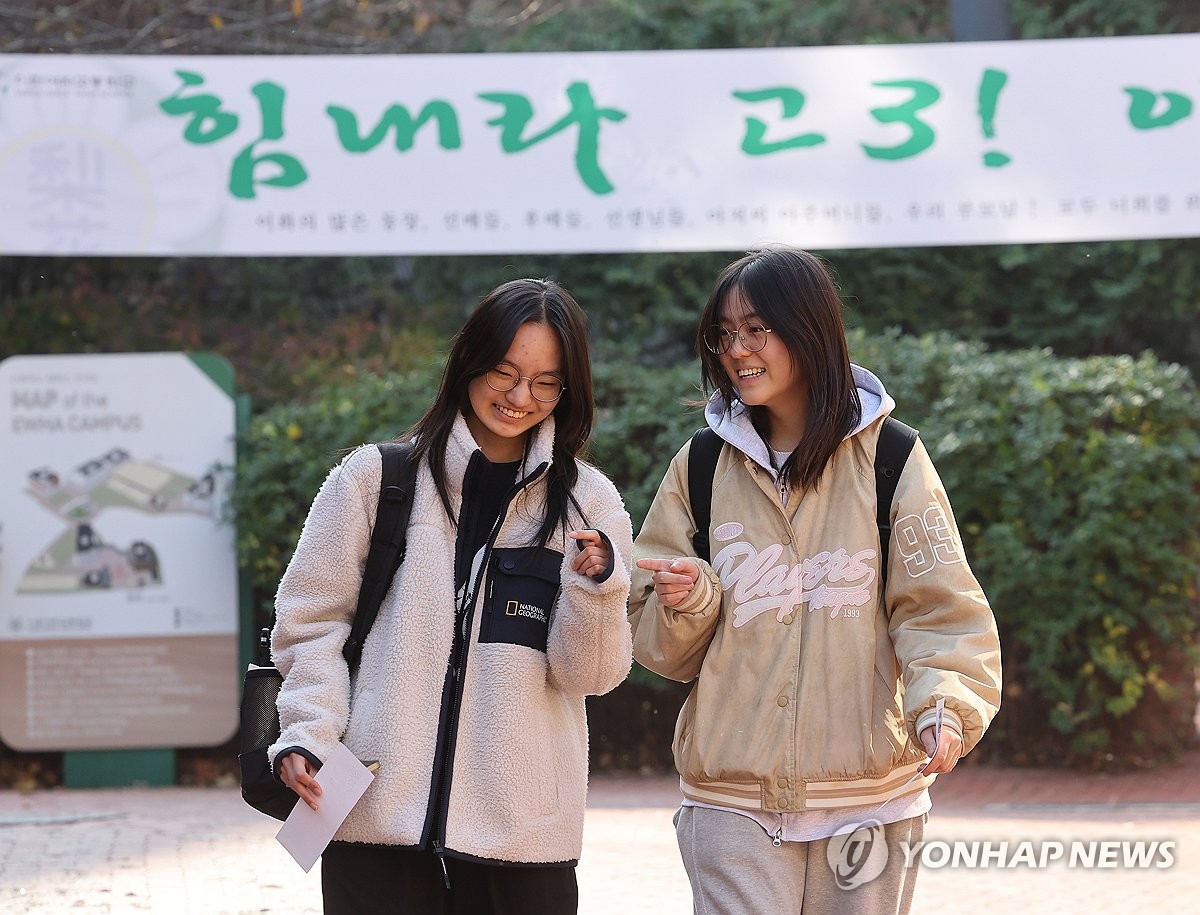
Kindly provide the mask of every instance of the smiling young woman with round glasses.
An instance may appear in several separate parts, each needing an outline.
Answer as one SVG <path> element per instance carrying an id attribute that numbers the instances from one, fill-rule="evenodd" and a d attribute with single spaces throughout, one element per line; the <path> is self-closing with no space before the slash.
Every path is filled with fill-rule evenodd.
<path id="1" fill-rule="evenodd" d="M 684 800 L 675 820 L 679 845 L 698 911 L 724 915 L 909 912 L 917 869 L 906 867 L 900 841 L 917 846 L 931 802 L 927 787 L 978 742 L 1000 704 L 1000 652 L 994 617 L 966 561 L 947 495 L 919 438 L 904 465 L 890 510 L 890 554 L 884 569 L 876 510 L 875 457 L 884 421 L 895 405 L 877 377 L 850 362 L 837 290 L 822 260 L 804 250 L 776 247 L 750 253 L 722 271 L 701 317 L 697 338 L 704 387 L 712 392 L 704 415 L 720 449 L 712 479 L 698 482 L 711 491 L 708 559 L 693 546 L 691 442 L 674 457 L 637 539 L 630 607 L 636 660 L 666 678 L 695 683 L 678 719 L 674 749 Z"/>
<path id="2" fill-rule="evenodd" d="M 381 763 L 375 779 L 321 858 L 325 913 L 509 913 L 572 915 L 577 911 L 576 863 L 581 851 L 588 754 L 584 696 L 607 693 L 625 678 L 631 665 L 631 637 L 626 615 L 632 534 L 629 516 L 613 483 L 578 457 L 592 430 L 594 407 L 585 316 L 568 291 L 550 281 L 521 278 L 504 284 L 485 297 L 455 337 L 435 400 L 406 437 L 414 442 L 418 471 L 405 558 L 380 609 L 352 678 L 342 657 L 371 535 L 382 475 L 379 449 L 360 447 L 334 468 L 318 494 L 277 595 L 272 652 L 285 679 L 278 699 L 282 737 L 269 751 L 280 779 L 315 809 L 321 800 L 313 774 L 340 740 L 360 758 Z"/>

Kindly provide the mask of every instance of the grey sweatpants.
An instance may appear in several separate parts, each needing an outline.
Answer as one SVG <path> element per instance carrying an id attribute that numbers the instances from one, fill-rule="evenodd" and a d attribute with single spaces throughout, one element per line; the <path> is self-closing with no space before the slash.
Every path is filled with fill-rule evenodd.
<path id="1" fill-rule="evenodd" d="M 853 834 L 806 842 L 784 842 L 776 847 L 764 829 L 748 817 L 715 809 L 685 806 L 676 815 L 676 831 L 683 862 L 692 887 L 695 915 L 786 915 L 840 913 L 851 915 L 907 915 L 912 904 L 918 867 L 906 868 L 900 840 L 914 846 L 922 840 L 926 815 L 857 831 Z"/>

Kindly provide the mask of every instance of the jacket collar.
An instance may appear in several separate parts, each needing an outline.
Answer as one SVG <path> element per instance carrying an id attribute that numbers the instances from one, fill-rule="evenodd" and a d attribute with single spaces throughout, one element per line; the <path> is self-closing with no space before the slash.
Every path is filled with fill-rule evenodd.
<path id="1" fill-rule="evenodd" d="M 455 496 L 460 498 L 463 483 L 471 458 L 480 448 L 470 431 L 461 412 L 456 418 L 447 443 L 446 466 L 448 487 Z M 550 414 L 532 430 L 529 450 L 524 457 L 518 475 L 518 481 L 523 480 L 540 467 L 545 471 L 552 462 L 555 426 L 554 417 Z"/>

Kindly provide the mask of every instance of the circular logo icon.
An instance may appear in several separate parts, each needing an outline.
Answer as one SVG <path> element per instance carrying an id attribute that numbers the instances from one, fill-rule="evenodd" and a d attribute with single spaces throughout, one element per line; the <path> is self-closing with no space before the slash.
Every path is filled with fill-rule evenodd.
<path id="1" fill-rule="evenodd" d="M 887 863 L 888 852 L 883 825 L 874 819 L 849 825 L 830 838 L 827 847 L 827 859 L 839 889 L 852 890 L 873 880 L 881 874 Z"/>
<path id="2" fill-rule="evenodd" d="M 720 542 L 731 540 L 736 537 L 741 535 L 744 529 L 742 524 L 735 521 L 720 524 L 714 531 L 713 534 L 714 539 Z"/>

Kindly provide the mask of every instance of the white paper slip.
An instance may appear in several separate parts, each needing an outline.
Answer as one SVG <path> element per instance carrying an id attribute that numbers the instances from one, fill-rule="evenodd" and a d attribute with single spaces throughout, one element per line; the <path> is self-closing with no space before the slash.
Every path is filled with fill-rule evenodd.
<path id="1" fill-rule="evenodd" d="M 324 764 L 315 777 L 323 792 L 318 799 L 318 810 L 314 811 L 303 802 L 297 803 L 275 837 L 307 873 L 311 869 L 351 810 L 375 777 L 344 745 L 340 743 Z"/>

